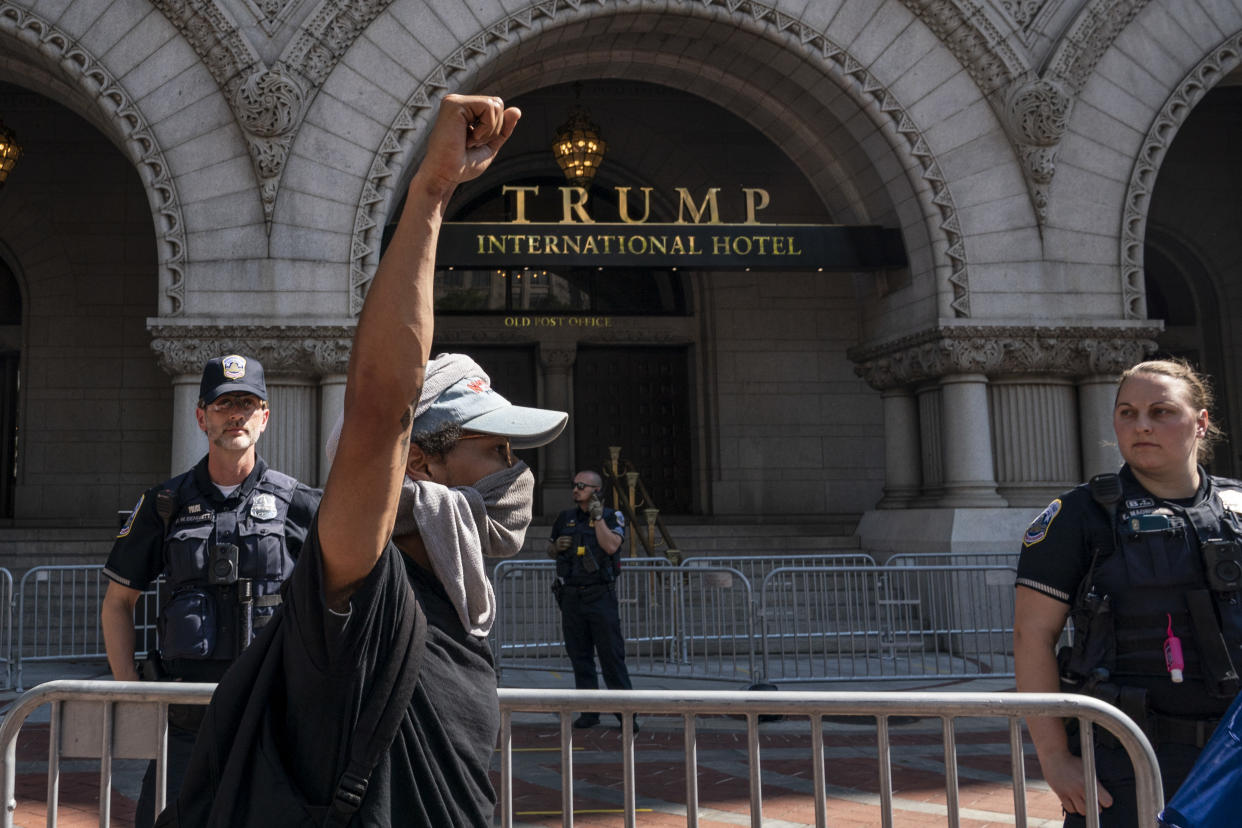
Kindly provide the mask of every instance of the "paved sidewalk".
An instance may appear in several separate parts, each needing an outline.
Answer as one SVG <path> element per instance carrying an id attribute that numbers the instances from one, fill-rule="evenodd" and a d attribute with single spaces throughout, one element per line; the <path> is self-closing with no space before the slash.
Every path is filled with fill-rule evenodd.
<path id="1" fill-rule="evenodd" d="M 961 826 L 1014 825 L 1007 726 L 1004 720 L 962 720 L 957 731 Z M 870 720 L 842 719 L 828 722 L 825 738 L 829 824 L 849 828 L 880 825 L 879 780 L 874 726 Z M 894 723 L 891 728 L 895 826 L 947 825 L 943 750 L 938 719 Z M 750 825 L 745 722 L 725 717 L 703 717 L 699 722 L 697 743 L 700 826 Z M 761 724 L 764 825 L 779 828 L 814 825 L 809 722 L 792 720 Z M 558 720 L 549 714 L 514 715 L 514 811 L 518 826 L 561 826 L 561 779 Z M 636 786 L 640 826 L 685 825 L 684 729 L 680 717 L 645 717 L 635 741 Z M 600 727 L 574 732 L 575 824 L 585 827 L 622 825 L 621 732 L 614 718 L 606 716 Z M 30 718 L 19 740 L 16 826 L 44 826 L 47 779 L 47 717 L 45 712 Z M 62 763 L 58 823 L 61 828 L 98 826 L 99 763 L 75 760 Z M 837 682 L 785 685 L 780 689 L 856 691 L 929 690 L 1005 691 L 1012 688 L 1012 679 L 979 679 L 967 681 Z M 114 763 L 112 826 L 131 826 L 145 761 L 119 761 Z M 1030 826 L 1060 825 L 1060 805 L 1041 780 L 1029 744 L 1027 752 L 1027 807 Z M 55 678 L 107 678 L 103 662 L 31 666 L 26 673 L 28 686 Z M 573 676 L 567 672 L 505 670 L 504 687 L 570 688 Z M 637 689 L 732 690 L 736 685 L 712 681 L 639 677 L 634 682 Z M 6 710 L 16 693 L 0 694 L 0 704 Z M 498 759 L 493 768 L 493 782 L 499 790 Z"/>

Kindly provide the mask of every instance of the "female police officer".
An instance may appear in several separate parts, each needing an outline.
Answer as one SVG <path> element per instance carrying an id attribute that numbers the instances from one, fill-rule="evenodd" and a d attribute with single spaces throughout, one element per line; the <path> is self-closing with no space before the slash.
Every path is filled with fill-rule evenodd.
<path id="1" fill-rule="evenodd" d="M 1014 639 L 1017 686 L 1020 691 L 1053 692 L 1062 689 L 1090 693 L 1117 704 L 1143 727 L 1155 746 L 1167 798 L 1176 789 L 1239 687 L 1233 664 L 1242 664 L 1242 515 L 1242 482 L 1209 476 L 1200 464 L 1221 432 L 1210 422 L 1211 393 L 1205 381 L 1182 361 L 1144 361 L 1123 373 L 1116 396 L 1113 424 L 1124 464 L 1118 475 L 1102 475 L 1054 500 L 1026 530 L 1018 571 Z M 1044 777 L 1061 801 L 1068 826 L 1085 824 L 1086 795 L 1077 735 L 1070 739 L 1061 719 L 1032 719 L 1028 722 Z M 1136 815 L 1133 772 L 1123 748 L 1096 728 L 1097 791 L 1103 827 L 1150 824 L 1155 814 Z M 1075 619 L 1076 646 L 1056 653 L 1057 642 L 1071 610 Z M 1164 658 L 1165 642 L 1173 636 L 1180 641 L 1185 667 Z"/>

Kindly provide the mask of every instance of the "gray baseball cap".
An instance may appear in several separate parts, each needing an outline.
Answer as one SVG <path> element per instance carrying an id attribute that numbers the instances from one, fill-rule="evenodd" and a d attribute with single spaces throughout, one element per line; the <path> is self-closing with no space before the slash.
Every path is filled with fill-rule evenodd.
<path id="1" fill-rule="evenodd" d="M 559 435 L 567 423 L 568 414 L 564 412 L 514 405 L 490 387 L 489 380 L 484 376 L 473 376 L 460 379 L 441 392 L 428 408 L 416 418 L 413 424 L 413 432 L 433 432 L 448 424 L 455 424 L 467 431 L 508 437 L 514 449 L 535 448 L 549 443 Z"/>

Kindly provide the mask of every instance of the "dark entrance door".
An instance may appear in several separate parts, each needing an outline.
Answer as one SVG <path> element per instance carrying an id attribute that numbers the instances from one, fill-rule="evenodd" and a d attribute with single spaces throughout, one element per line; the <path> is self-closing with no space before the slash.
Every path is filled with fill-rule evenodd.
<path id="1" fill-rule="evenodd" d="M 665 514 L 683 514 L 691 512 L 691 456 L 689 358 L 687 347 L 595 347 L 580 344 L 575 362 L 573 414 L 576 466 L 600 469 L 607 459 L 609 445 L 622 446 L 622 460 L 629 460 L 640 474 L 657 507 Z"/>

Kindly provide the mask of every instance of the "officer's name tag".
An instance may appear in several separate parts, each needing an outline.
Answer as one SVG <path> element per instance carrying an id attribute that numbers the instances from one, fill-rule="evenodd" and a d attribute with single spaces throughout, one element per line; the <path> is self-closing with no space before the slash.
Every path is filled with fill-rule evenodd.
<path id="1" fill-rule="evenodd" d="M 267 493 L 260 493 L 255 496 L 252 502 L 250 510 L 250 514 L 253 518 L 261 520 L 269 520 L 277 516 L 276 504 L 274 495 Z"/>

